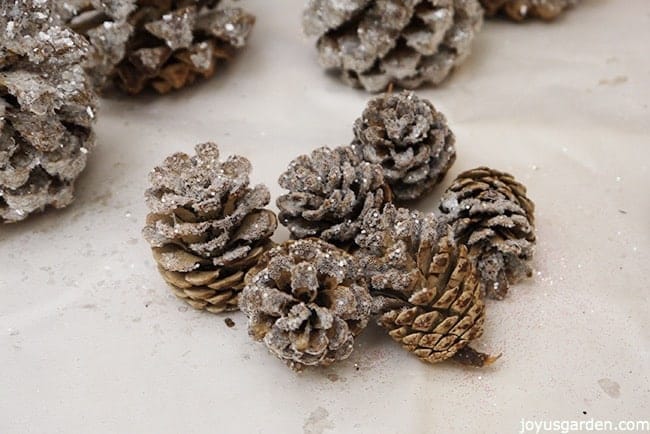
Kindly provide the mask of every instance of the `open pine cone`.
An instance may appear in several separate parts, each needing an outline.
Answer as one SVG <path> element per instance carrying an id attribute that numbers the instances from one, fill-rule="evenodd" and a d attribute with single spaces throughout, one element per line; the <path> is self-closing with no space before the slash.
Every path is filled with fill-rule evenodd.
<path id="1" fill-rule="evenodd" d="M 177 153 L 167 158 L 161 166 L 155 168 L 150 175 L 151 186 L 146 193 L 147 203 L 150 210 L 143 233 L 145 239 L 152 245 L 153 254 L 163 278 L 169 283 L 175 294 L 197 309 L 204 309 L 214 313 L 237 309 L 237 297 L 244 285 L 244 275 L 257 261 L 260 256 L 274 244 L 269 240 L 278 225 L 275 214 L 264 207 L 269 203 L 270 195 L 266 186 L 260 185 L 249 188 L 250 161 L 237 155 L 231 157 L 220 163 L 217 145 L 210 143 L 196 145 L 196 155 L 191 157 L 183 153 Z"/>
<path id="2" fill-rule="evenodd" d="M 97 86 L 114 83 L 127 92 L 133 94 L 139 93 L 149 86 L 162 93 L 181 88 L 201 77 L 207 78 L 214 75 L 217 62 L 231 58 L 235 50 L 244 46 L 255 22 L 255 18 L 240 8 L 230 6 L 227 1 L 214 0 L 65 0 L 59 3 L 59 13 L 72 28 L 87 37 L 94 49 L 89 67 Z"/>
<path id="3" fill-rule="evenodd" d="M 470 341 L 481 336 L 484 318 L 484 304 L 481 297 L 475 269 L 467 257 L 467 247 L 456 244 L 447 225 L 437 223 L 433 215 L 395 207 L 388 203 L 383 211 L 370 214 L 364 219 L 363 230 L 357 238 L 361 250 L 356 253 L 361 269 L 365 271 L 371 295 L 374 301 L 373 311 L 379 315 L 378 324 L 387 329 L 391 337 L 424 362 L 435 363 L 451 358 L 463 363 L 481 366 L 491 363 L 494 359 L 468 347 Z"/>
<path id="4" fill-rule="evenodd" d="M 485 167 L 480 167 L 460 174 L 443 195 L 440 205 L 444 220 L 451 225 L 457 242 L 467 245 L 470 250 L 470 256 L 480 272 L 482 291 L 492 298 L 500 299 L 504 298 L 510 285 L 530 276 L 532 272 L 529 262 L 533 257 L 535 239 L 534 224 L 534 204 L 526 195 L 526 188 L 515 180 L 511 175 Z"/>
<path id="5" fill-rule="evenodd" d="M 75 181 L 86 165 L 87 154 L 95 142 L 92 130 L 97 102 L 96 96 L 81 65 L 87 53 L 88 46 L 82 38 L 70 31 L 56 25 L 50 15 L 47 2 L 33 0 L 0 2 L 0 222 L 16 222 L 46 207 L 63 208 L 72 202 Z"/>
<path id="6" fill-rule="evenodd" d="M 279 177 L 279 185 L 290 192 L 277 198 L 277 205 L 280 210 L 279 216 L 280 222 L 288 228 L 293 238 L 317 237 L 342 247 L 349 245 L 357 234 L 364 215 L 374 209 L 378 209 L 391 199 L 390 189 L 385 183 L 380 166 L 362 161 L 353 148 L 348 146 L 332 149 L 324 147 L 315 150 L 309 155 L 302 155 L 291 162 L 288 169 Z"/>
<path id="7" fill-rule="evenodd" d="M 424 83 L 438 84 L 446 78 L 454 67 L 462 63 L 469 53 L 472 40 L 481 26 L 483 12 L 478 0 L 351 0 L 347 1 L 331 0 L 309 0 L 303 15 L 303 25 L 306 35 L 319 37 L 317 44 L 320 62 L 327 69 L 339 71 L 344 82 L 374 92 L 382 91 L 392 84 L 406 88 L 415 88 Z"/>
<path id="8" fill-rule="evenodd" d="M 306 239 L 295 241 L 288 241 L 264 254 L 257 265 L 246 276 L 247 283 L 240 298 L 240 308 L 249 318 L 249 334 L 255 339 L 264 342 L 269 350 L 295 370 L 308 366 L 327 366 L 336 361 L 346 359 L 351 354 L 355 337 L 360 334 L 367 324 L 370 313 L 371 299 L 353 257 L 332 245 L 317 239 Z"/>
<path id="9" fill-rule="evenodd" d="M 576 4 L 579 0 L 480 0 L 486 12 L 486 16 L 493 16 L 497 14 L 502 14 L 515 21 L 521 21 L 527 18 L 532 17 L 539 18 L 545 20 L 553 20 L 558 16 L 566 9 Z"/>
<path id="10" fill-rule="evenodd" d="M 436 185 L 444 176 L 455 160 L 456 156 L 455 145 L 455 137 L 447 125 L 444 115 L 436 110 L 430 101 L 419 98 L 411 92 L 404 91 L 398 94 L 384 94 L 369 101 L 361 118 L 357 119 L 354 125 L 355 140 L 353 144 L 358 148 L 364 160 L 381 165 L 384 171 L 384 175 L 396 198 L 400 200 L 409 200 L 416 199 Z"/>

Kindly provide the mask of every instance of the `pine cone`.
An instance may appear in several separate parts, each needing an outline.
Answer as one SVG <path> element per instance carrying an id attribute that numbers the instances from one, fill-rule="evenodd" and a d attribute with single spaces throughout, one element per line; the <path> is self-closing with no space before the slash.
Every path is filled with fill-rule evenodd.
<path id="1" fill-rule="evenodd" d="M 275 214 L 264 207 L 269 203 L 270 195 L 266 186 L 260 185 L 249 188 L 250 161 L 240 156 L 232 156 L 220 163 L 217 145 L 210 142 L 196 146 L 196 156 L 191 157 L 183 153 L 177 153 L 167 158 L 161 166 L 154 169 L 150 176 L 151 187 L 146 192 L 147 203 L 150 210 L 143 233 L 145 239 L 152 245 L 153 254 L 163 278 L 170 284 L 175 294 L 197 309 L 205 309 L 214 313 L 237 309 L 237 296 L 244 285 L 244 275 L 265 251 L 272 247 L 271 237 L 277 226 Z"/>
<path id="2" fill-rule="evenodd" d="M 527 18 L 532 17 L 539 18 L 545 20 L 553 20 L 558 16 L 566 9 L 577 4 L 578 0 L 481 0 L 487 16 L 493 16 L 497 14 L 502 14 L 516 21 L 521 21 Z"/>
<path id="3" fill-rule="evenodd" d="M 370 313 L 371 299 L 353 257 L 332 245 L 317 239 L 307 239 L 295 241 L 288 241 L 264 254 L 258 264 L 246 276 L 246 285 L 240 299 L 240 308 L 249 318 L 249 334 L 258 341 L 263 341 L 271 352 L 297 371 L 306 366 L 327 366 L 338 360 L 346 359 L 351 354 L 355 337 L 360 334 L 367 324 Z"/>
<path id="4" fill-rule="evenodd" d="M 482 8 L 477 0 L 444 0 L 440 1 L 418 0 L 310 0 L 303 15 L 303 25 L 306 35 L 319 37 L 317 44 L 320 62 L 327 69 L 339 71 L 343 80 L 349 85 L 362 87 L 371 92 L 380 92 L 392 84 L 407 88 L 415 88 L 427 82 L 438 84 L 446 78 L 454 67 L 462 63 L 469 53 L 472 40 L 482 24 Z"/>
<path id="5" fill-rule="evenodd" d="M 482 292 L 493 298 L 502 299 L 507 293 L 509 285 L 533 274 L 528 262 L 532 259 L 535 241 L 534 224 L 534 204 L 526 195 L 526 188 L 510 175 L 483 166 L 460 174 L 444 194 L 440 204 L 443 217 L 452 227 L 457 242 L 467 245 L 470 250 L 470 257 L 476 265 L 480 273 Z"/>
<path id="6" fill-rule="evenodd" d="M 277 198 L 277 205 L 280 210 L 279 216 L 280 222 L 288 228 L 293 238 L 319 237 L 324 240 L 343 247 L 354 241 L 364 215 L 373 209 L 378 209 L 386 202 L 391 200 L 391 193 L 383 178 L 381 167 L 362 161 L 352 147 L 340 147 L 333 149 L 323 147 L 313 151 L 310 155 L 302 155 L 291 162 L 288 169 L 279 177 L 279 185 L 290 192 Z"/>
<path id="7" fill-rule="evenodd" d="M 481 366 L 490 363 L 495 359 L 467 347 L 470 341 L 481 336 L 484 317 L 484 304 L 481 298 L 475 269 L 467 257 L 467 248 L 463 245 L 456 245 L 447 224 L 437 224 L 435 216 L 401 208 L 397 209 L 389 203 L 381 212 L 370 213 L 364 220 L 362 233 L 356 239 L 361 249 L 357 254 L 361 269 L 365 271 L 371 294 L 374 300 L 373 311 L 379 314 L 378 324 L 389 331 L 390 336 L 423 361 L 435 363 L 452 357 L 461 362 Z"/>
<path id="8" fill-rule="evenodd" d="M 384 172 L 384 176 L 391 187 L 396 198 L 400 200 L 411 200 L 419 197 L 439 183 L 455 160 L 456 156 L 454 135 L 448 127 L 444 115 L 436 110 L 430 101 L 419 98 L 410 92 L 405 91 L 398 94 L 385 94 L 370 100 L 361 118 L 356 120 L 354 127 L 355 139 L 354 143 L 359 149 L 365 161 L 382 165 Z"/>
<path id="9" fill-rule="evenodd" d="M 219 0 L 111 0 L 104 1 L 90 0 L 67 0 L 59 6 L 59 12 L 72 28 L 86 36 L 94 48 L 93 56 L 89 66 L 97 86 L 106 88 L 105 84 L 114 83 L 127 92 L 133 94 L 141 93 L 149 85 L 161 94 L 193 83 L 199 77 L 207 78 L 214 75 L 217 62 L 231 58 L 235 50 L 244 46 L 255 22 L 255 18 L 240 8 L 233 7 Z"/>
<path id="10" fill-rule="evenodd" d="M 70 31 L 57 26 L 50 16 L 49 3 L 35 0 L 0 2 L 0 222 L 16 222 L 46 207 L 63 208 L 73 201 L 74 182 L 86 165 L 87 153 L 94 145 L 92 126 L 97 103 L 96 97 L 81 65 L 88 49 L 84 40 Z"/>

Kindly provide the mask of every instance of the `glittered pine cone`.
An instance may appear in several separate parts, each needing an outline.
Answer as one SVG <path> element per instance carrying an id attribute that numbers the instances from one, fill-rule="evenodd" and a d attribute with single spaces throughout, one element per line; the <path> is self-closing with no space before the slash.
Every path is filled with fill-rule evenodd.
<path id="1" fill-rule="evenodd" d="M 353 147 L 345 146 L 332 149 L 324 147 L 315 150 L 309 155 L 302 155 L 291 162 L 288 168 L 279 178 L 279 185 L 290 192 L 277 198 L 277 205 L 280 210 L 279 217 L 281 223 L 286 226 L 294 239 L 317 237 L 341 247 L 346 247 L 353 243 L 364 215 L 371 210 L 380 208 L 392 198 L 390 189 L 384 181 L 381 166 L 362 161 Z"/>
<path id="2" fill-rule="evenodd" d="M 568 8 L 578 3 L 578 0 L 480 0 L 485 10 L 486 16 L 492 16 L 501 14 L 515 21 L 521 21 L 531 17 L 546 20 L 553 20 Z"/>
<path id="3" fill-rule="evenodd" d="M 344 82 L 374 92 L 383 91 L 391 84 L 406 88 L 415 88 L 425 83 L 439 84 L 446 78 L 454 67 L 462 63 L 469 53 L 472 40 L 482 24 L 483 12 L 478 0 L 319 0 L 309 0 L 303 15 L 303 27 L 306 35 L 318 37 L 317 46 L 321 65 L 325 68 L 339 72 Z"/>
<path id="4" fill-rule="evenodd" d="M 246 276 L 246 285 L 240 298 L 239 306 L 249 319 L 249 333 L 255 340 L 263 341 L 269 350 L 296 371 L 308 366 L 327 366 L 336 361 L 346 359 L 351 354 L 355 337 L 360 334 L 367 324 L 370 313 L 371 299 L 360 272 L 353 257 L 342 250 L 324 241 L 313 238 L 286 242 L 263 255 L 258 263 Z"/>
<path id="5" fill-rule="evenodd" d="M 365 275 L 374 301 L 373 310 L 378 316 L 378 324 L 388 330 L 390 336 L 406 349 L 425 362 L 434 363 L 451 358 L 463 363 L 482 367 L 495 359 L 467 346 L 472 340 L 482 335 L 484 318 L 484 307 L 475 270 L 468 258 L 466 246 L 456 244 L 447 225 L 437 223 L 434 215 L 401 208 L 388 204 L 383 211 L 370 214 L 364 219 L 363 229 L 356 241 L 362 249 L 355 254 Z"/>
<path id="6" fill-rule="evenodd" d="M 468 245 L 470 256 L 480 273 L 482 291 L 490 297 L 498 299 L 504 298 L 510 285 L 530 276 L 532 272 L 529 262 L 533 257 L 535 240 L 534 223 L 534 204 L 526 195 L 526 188 L 514 179 L 511 175 L 485 167 L 480 167 L 460 174 L 443 195 L 439 208 L 443 214 L 443 219 L 451 225 L 457 242 Z"/>
<path id="7" fill-rule="evenodd" d="M 236 50 L 245 45 L 256 19 L 240 8 L 231 6 L 227 1 L 211 0 L 65 0 L 59 5 L 59 12 L 63 18 L 73 29 L 86 36 L 94 48 L 93 55 L 88 66 L 97 86 L 101 88 L 114 84 L 131 94 L 138 94 L 149 86 L 161 94 L 193 83 L 199 77 L 207 78 L 214 74 L 218 62 L 231 58 Z"/>
<path id="8" fill-rule="evenodd" d="M 277 226 L 275 214 L 264 207 L 269 203 L 270 195 L 266 185 L 249 186 L 250 162 L 241 156 L 232 156 L 220 163 L 217 145 L 210 143 L 196 145 L 196 155 L 191 157 L 183 153 L 174 154 L 153 170 L 150 176 L 151 187 L 146 192 L 147 204 L 150 210 L 143 235 L 150 244 L 161 275 L 170 285 L 176 295 L 195 308 L 217 313 L 237 309 L 237 298 L 244 285 L 244 275 L 273 244 L 270 239 Z"/>
<path id="9" fill-rule="evenodd" d="M 444 176 L 455 160 L 456 156 L 454 135 L 448 126 L 444 115 L 436 110 L 430 101 L 418 97 L 410 92 L 404 91 L 397 94 L 385 94 L 370 100 L 362 115 L 354 124 L 355 139 L 353 143 L 358 149 L 364 160 L 381 165 L 386 179 L 397 200 L 410 200 L 418 198 L 435 186 Z"/>
<path id="10" fill-rule="evenodd" d="M 82 38 L 72 32 L 57 25 L 51 17 L 48 2 L 33 0 L 0 2 L 0 222 L 15 222 L 47 207 L 62 208 L 72 203 L 75 181 L 86 165 L 87 154 L 95 142 L 92 130 L 97 102 L 97 98 L 81 65 L 87 53 L 88 46 Z"/>

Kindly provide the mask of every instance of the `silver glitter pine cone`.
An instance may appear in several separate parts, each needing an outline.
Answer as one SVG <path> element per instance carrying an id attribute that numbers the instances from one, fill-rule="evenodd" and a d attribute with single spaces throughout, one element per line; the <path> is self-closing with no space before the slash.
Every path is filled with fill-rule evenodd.
<path id="1" fill-rule="evenodd" d="M 532 270 L 529 263 L 533 256 L 535 240 L 534 221 L 534 204 L 526 195 L 526 188 L 514 179 L 512 175 L 485 167 L 479 167 L 460 174 L 443 195 L 439 207 L 443 214 L 442 219 L 451 225 L 457 242 L 468 245 L 470 258 L 476 265 L 480 275 L 482 291 L 492 298 L 501 299 L 505 297 L 510 285 L 532 275 Z"/>
<path id="2" fill-rule="evenodd" d="M 371 210 L 380 208 L 392 198 L 391 190 L 384 181 L 381 167 L 375 164 L 364 162 L 351 146 L 345 146 L 332 149 L 325 147 L 319 148 L 307 155 L 302 155 L 291 162 L 288 168 L 279 178 L 279 185 L 290 192 L 277 198 L 277 205 L 280 210 L 279 217 L 281 223 L 287 227 L 294 239 L 317 237 L 341 247 L 347 247 L 352 243 L 359 230 L 362 219 Z"/>
<path id="3" fill-rule="evenodd" d="M 355 138 L 353 145 L 358 149 L 364 160 L 381 165 L 386 179 L 390 186 L 396 199 L 401 200 L 412 200 L 420 197 L 440 182 L 456 159 L 455 138 L 443 114 L 437 111 L 431 102 L 406 91 L 395 94 L 384 94 L 369 101 L 361 117 L 357 119 L 354 125 Z"/>
<path id="4" fill-rule="evenodd" d="M 89 49 L 84 39 L 57 24 L 51 16 L 48 2 L 33 0 L 0 2 L 0 222 L 16 222 L 47 207 L 62 208 L 73 202 L 74 182 L 85 167 L 88 151 L 94 147 L 95 140 L 92 129 L 98 100 L 81 65 Z"/>
<path id="5" fill-rule="evenodd" d="M 270 352 L 285 362 L 296 371 L 308 366 L 326 366 L 349 357 L 353 349 L 354 340 L 366 326 L 370 315 L 371 299 L 359 270 L 353 257 L 337 247 L 317 239 L 305 239 L 294 241 L 288 241 L 264 254 L 257 265 L 247 274 L 245 287 L 240 298 L 240 308 L 249 318 L 249 334 L 256 340 L 264 342 Z"/>
<path id="6" fill-rule="evenodd" d="M 58 12 L 69 26 L 86 37 L 94 48 L 88 67 L 98 88 L 105 88 L 113 84 L 131 94 L 137 94 L 150 87 L 163 94 L 186 86 L 201 78 L 208 78 L 215 74 L 217 63 L 231 58 L 237 50 L 245 45 L 256 19 L 241 8 L 232 6 L 228 0 L 64 0 L 59 2 Z"/>
<path id="7" fill-rule="evenodd" d="M 514 21 L 522 21 L 529 18 L 537 18 L 549 21 L 555 19 L 567 9 L 577 4 L 579 0 L 480 0 L 485 10 L 486 16 L 502 15 Z"/>
<path id="8" fill-rule="evenodd" d="M 191 157 L 183 153 L 177 153 L 167 158 L 161 166 L 154 168 L 150 175 L 151 186 L 146 192 L 147 204 L 150 210 L 143 235 L 150 244 L 161 275 L 171 287 L 175 294 L 193 307 L 216 313 L 237 309 L 237 298 L 244 285 L 244 276 L 262 254 L 273 246 L 270 239 L 277 226 L 277 220 L 273 212 L 265 208 L 271 197 L 265 185 L 249 186 L 250 162 L 241 156 L 232 156 L 220 163 L 218 147 L 212 143 L 196 145 L 196 155 Z"/>
<path id="9" fill-rule="evenodd" d="M 309 0 L 303 15 L 303 26 L 305 34 L 318 37 L 317 45 L 320 63 L 324 68 L 338 72 L 347 84 L 375 92 L 383 91 L 391 84 L 405 88 L 413 89 L 425 83 L 439 84 L 449 75 L 453 68 L 461 64 L 470 52 L 471 43 L 482 24 L 483 11 L 478 0 Z"/>
<path id="10" fill-rule="evenodd" d="M 483 366 L 495 361 L 493 357 L 478 352 L 469 347 L 469 343 L 482 335 L 484 318 L 484 307 L 474 266 L 468 258 L 466 245 L 456 245 L 448 225 L 438 223 L 433 215 L 388 205 L 382 211 L 369 214 L 364 220 L 363 229 L 356 241 L 362 249 L 355 253 L 365 274 L 373 301 L 373 313 L 378 314 L 378 323 L 405 349 L 425 362 L 434 363 L 453 358 L 459 362 L 476 366 Z"/>

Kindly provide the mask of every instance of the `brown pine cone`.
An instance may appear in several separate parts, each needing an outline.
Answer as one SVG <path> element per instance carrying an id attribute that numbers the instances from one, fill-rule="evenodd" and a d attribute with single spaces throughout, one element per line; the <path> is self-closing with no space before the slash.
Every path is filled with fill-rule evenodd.
<path id="1" fill-rule="evenodd" d="M 383 91 L 391 84 L 412 89 L 426 83 L 438 84 L 446 78 L 454 67 L 462 63 L 469 53 L 472 40 L 481 27 L 483 12 L 478 0 L 445 0 L 441 1 L 417 0 L 309 0 L 303 15 L 303 28 L 306 35 L 318 37 L 317 46 L 321 65 L 325 68 L 339 72 L 344 82 L 353 86 L 362 87 L 371 92 Z"/>
<path id="2" fill-rule="evenodd" d="M 50 14 L 49 3 L 35 0 L 16 1 L 0 1 L 0 222 L 15 222 L 47 207 L 62 208 L 72 203 L 75 180 L 85 167 L 88 151 L 94 147 L 95 139 L 92 131 L 97 103 L 97 98 L 81 65 L 89 49 L 84 39 L 69 30 L 56 25 Z"/>
<path id="3" fill-rule="evenodd" d="M 373 209 L 378 209 L 391 199 L 390 189 L 385 183 L 380 166 L 362 161 L 352 147 L 340 147 L 333 149 L 323 147 L 313 151 L 310 155 L 302 155 L 291 162 L 288 169 L 279 177 L 279 185 L 290 192 L 277 198 L 277 205 L 280 210 L 279 216 L 280 222 L 288 228 L 293 238 L 319 237 L 340 247 L 347 247 L 358 233 L 363 216 Z"/>
<path id="4" fill-rule="evenodd" d="M 502 14 L 511 19 L 517 21 L 521 21 L 527 18 L 532 17 L 539 18 L 545 20 L 553 20 L 558 16 L 566 9 L 577 4 L 578 0 L 481 0 L 487 16 L 493 16 L 498 14 Z"/>
<path id="5" fill-rule="evenodd" d="M 361 118 L 357 119 L 354 125 L 355 140 L 353 144 L 358 148 L 364 160 L 381 165 L 384 170 L 384 175 L 396 198 L 400 200 L 412 200 L 421 196 L 440 182 L 456 159 L 455 138 L 443 114 L 437 111 L 430 101 L 418 97 L 410 92 L 404 91 L 397 94 L 384 94 L 369 101 Z"/>
<path id="6" fill-rule="evenodd" d="M 217 145 L 210 143 L 196 145 L 196 155 L 191 157 L 183 153 L 177 153 L 167 158 L 161 166 L 154 168 L 150 175 L 151 186 L 146 193 L 147 204 L 150 210 L 143 233 L 145 239 L 152 245 L 153 254 L 163 278 L 169 283 L 175 294 L 197 309 L 204 309 L 214 313 L 236 309 L 238 295 L 244 285 L 244 275 L 273 244 L 270 239 L 277 226 L 275 214 L 264 207 L 269 203 L 270 195 L 266 186 L 260 185 L 249 188 L 250 161 L 240 156 L 232 156 L 220 163 Z"/>
<path id="7" fill-rule="evenodd" d="M 249 334 L 256 340 L 264 342 L 269 350 L 296 371 L 308 366 L 327 366 L 336 361 L 346 359 L 351 354 L 355 337 L 360 334 L 367 324 L 370 313 L 371 299 L 353 257 L 332 245 L 317 239 L 307 239 L 295 241 L 288 241 L 264 254 L 257 265 L 246 276 L 246 285 L 240 298 L 240 308 L 249 318 Z"/>
<path id="8" fill-rule="evenodd" d="M 59 5 L 59 13 L 72 28 L 87 37 L 94 49 L 89 68 L 97 86 L 101 88 L 113 83 L 130 94 L 137 94 L 150 86 L 160 93 L 166 93 L 193 83 L 199 77 L 207 78 L 213 75 L 218 62 L 231 58 L 236 50 L 244 46 L 255 22 L 255 18 L 240 8 L 233 7 L 220 0 L 108 0 L 100 2 L 96 0 L 66 0 Z"/>
<path id="9" fill-rule="evenodd" d="M 493 298 L 500 299 L 504 298 L 510 285 L 532 275 L 532 270 L 529 264 L 534 252 L 535 237 L 534 226 L 534 204 L 526 195 L 526 188 L 515 180 L 511 175 L 485 167 L 480 167 L 460 174 L 443 195 L 439 208 L 443 214 L 443 219 L 451 225 L 457 242 L 467 245 L 470 249 L 469 254 L 480 273 L 482 292 Z"/>
<path id="10" fill-rule="evenodd" d="M 475 269 L 467 257 L 467 247 L 455 244 L 448 225 L 437 223 L 434 215 L 401 208 L 397 209 L 389 203 L 382 212 L 371 213 L 364 219 L 363 230 L 357 238 L 361 250 L 356 253 L 361 269 L 365 271 L 371 295 L 374 301 L 373 312 L 379 314 L 378 324 L 387 329 L 391 337 L 423 361 L 433 363 L 453 358 L 460 362 L 480 367 L 490 363 L 495 359 L 468 347 L 470 341 L 481 336 L 484 318 L 484 304 L 481 297 Z"/>

